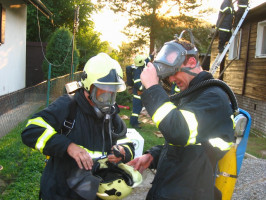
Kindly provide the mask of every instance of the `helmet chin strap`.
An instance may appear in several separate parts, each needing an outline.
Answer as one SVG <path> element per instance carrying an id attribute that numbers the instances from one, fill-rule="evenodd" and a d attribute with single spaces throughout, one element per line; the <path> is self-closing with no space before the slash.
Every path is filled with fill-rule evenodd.
<path id="1" fill-rule="evenodd" d="M 188 74 L 193 76 L 197 76 L 199 74 L 192 72 L 191 71 L 191 70 L 197 68 L 199 66 L 199 62 L 197 62 L 197 64 L 192 68 L 188 67 L 184 67 L 179 70 L 182 72 L 184 72 Z"/>

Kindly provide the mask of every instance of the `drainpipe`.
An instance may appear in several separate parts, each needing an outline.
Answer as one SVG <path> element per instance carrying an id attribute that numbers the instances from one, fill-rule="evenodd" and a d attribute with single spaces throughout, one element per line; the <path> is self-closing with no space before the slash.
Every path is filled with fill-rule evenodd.
<path id="1" fill-rule="evenodd" d="M 244 75 L 243 82 L 242 87 L 243 85 L 242 90 L 242 95 L 243 97 L 245 93 L 246 83 L 247 75 L 248 67 L 248 63 L 249 51 L 250 37 L 251 33 L 250 35 L 251 31 L 251 24 L 249 24 L 248 32 L 247 45 L 246 56 L 245 60 L 245 64 Z"/>

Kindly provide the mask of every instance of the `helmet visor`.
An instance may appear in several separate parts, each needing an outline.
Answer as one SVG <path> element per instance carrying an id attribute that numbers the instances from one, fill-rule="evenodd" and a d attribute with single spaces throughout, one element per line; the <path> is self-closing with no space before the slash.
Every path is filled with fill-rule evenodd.
<path id="1" fill-rule="evenodd" d="M 126 88 L 126 86 L 123 80 L 116 72 L 116 70 L 112 69 L 109 74 L 106 76 L 99 79 L 94 83 L 93 84 L 97 87 L 101 89 L 106 91 L 117 92 L 121 92 L 125 90 Z"/>

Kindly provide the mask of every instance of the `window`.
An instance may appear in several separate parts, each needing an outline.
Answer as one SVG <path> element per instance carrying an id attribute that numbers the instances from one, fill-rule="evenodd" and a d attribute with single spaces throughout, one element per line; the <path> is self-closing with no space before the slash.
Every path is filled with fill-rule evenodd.
<path id="1" fill-rule="evenodd" d="M 242 28 L 236 35 L 232 43 L 229 48 L 228 60 L 238 60 L 240 57 L 241 42 L 242 30 Z"/>
<path id="2" fill-rule="evenodd" d="M 255 57 L 258 58 L 266 58 L 266 20 L 264 21 L 262 21 L 258 23 L 257 32 L 256 48 L 256 52 Z"/>
<path id="3" fill-rule="evenodd" d="M 5 10 L 2 6 L 2 4 L 0 4 L 0 45 L 4 43 L 5 37 L 4 38 L 5 34 L 4 36 L 5 30 Z"/>

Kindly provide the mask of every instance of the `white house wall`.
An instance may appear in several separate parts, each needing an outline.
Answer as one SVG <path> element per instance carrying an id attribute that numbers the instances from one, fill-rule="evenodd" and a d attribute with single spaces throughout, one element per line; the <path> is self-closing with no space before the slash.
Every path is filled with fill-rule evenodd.
<path id="1" fill-rule="evenodd" d="M 2 7 L 6 9 L 5 37 L 5 42 L 0 47 L 0 96 L 25 88 L 26 58 L 26 25 L 27 9 L 26 5 L 23 1 L 19 0 L 0 0 Z"/>

